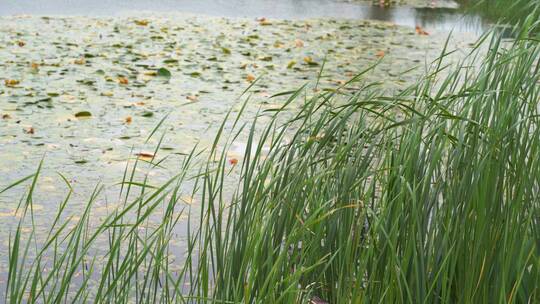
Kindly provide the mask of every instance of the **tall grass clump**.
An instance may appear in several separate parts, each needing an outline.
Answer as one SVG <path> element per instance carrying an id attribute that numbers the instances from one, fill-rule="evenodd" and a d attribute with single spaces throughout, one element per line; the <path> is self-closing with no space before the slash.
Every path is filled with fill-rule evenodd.
<path id="1" fill-rule="evenodd" d="M 399 95 L 388 98 L 377 95 L 369 85 L 350 91 L 341 90 L 325 92 L 306 101 L 302 111 L 286 127 L 297 128 L 292 136 L 275 131 L 271 126 L 257 142 L 252 141 L 244 163 L 237 195 L 229 202 L 220 195 L 220 182 L 223 178 L 225 164 L 204 179 L 205 210 L 198 242 L 201 256 L 191 293 L 214 301 L 288 303 L 305 302 L 356 303 L 371 302 L 394 303 L 485 303 L 504 302 L 533 303 L 540 300 L 539 236 L 540 137 L 538 109 L 540 94 L 538 69 L 540 56 L 539 42 L 523 39 L 505 47 L 500 39 L 493 39 L 487 52 L 477 49 L 463 64 L 445 67 L 441 58 L 422 81 Z M 265 142 L 269 148 L 268 155 L 261 156 Z"/>
<path id="2" fill-rule="evenodd" d="M 540 2 L 533 0 L 514 0 L 510 1 L 506 0 L 459 0 L 458 2 L 467 12 L 478 14 L 490 21 L 494 23 L 504 23 L 512 25 L 522 25 L 528 17 L 536 20 L 540 19 Z M 537 27 L 535 31 L 539 31 Z"/>
<path id="3" fill-rule="evenodd" d="M 324 89 L 310 98 L 306 88 L 273 96 L 283 100 L 282 108 L 260 112 L 251 125 L 242 125 L 234 117 L 224 122 L 211 149 L 206 154 L 190 153 L 178 175 L 159 187 L 136 174 L 137 160 L 125 174 L 121 189 L 120 206 L 97 225 L 91 223 L 92 205 L 99 197 L 99 186 L 79 219 L 64 219 L 62 215 L 70 197 L 60 204 L 58 214 L 44 240 L 34 237 L 33 191 L 40 172 L 12 186 L 31 181 L 29 192 L 19 206 L 23 215 L 9 242 L 9 271 L 4 300 L 11 303 L 105 302 L 110 303 L 440 303 L 533 303 L 540 302 L 540 115 L 540 44 L 524 30 L 513 43 L 486 36 L 472 53 L 459 64 L 446 64 L 449 53 L 445 51 L 421 80 L 397 95 L 384 96 L 376 83 L 368 82 L 369 69 L 339 88 Z M 226 148 L 240 136 L 247 136 L 246 152 L 238 164 L 239 178 L 232 176 Z M 182 209 L 180 194 L 185 183 L 194 184 L 193 194 L 200 200 L 200 214 Z M 180 253 L 171 245 L 182 213 L 188 214 L 186 244 Z M 193 174 L 193 160 L 204 155 L 208 160 Z M 148 165 L 154 169 L 161 161 L 153 158 Z M 103 238 L 108 244 L 105 250 L 97 244 Z M 233 182 L 238 187 L 231 193 L 226 191 Z M 170 257 L 184 254 L 182 262 Z"/>

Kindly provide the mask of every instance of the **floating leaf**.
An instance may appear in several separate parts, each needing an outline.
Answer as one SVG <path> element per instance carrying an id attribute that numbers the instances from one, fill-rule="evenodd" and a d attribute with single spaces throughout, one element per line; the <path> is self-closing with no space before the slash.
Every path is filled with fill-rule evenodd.
<path id="1" fill-rule="evenodd" d="M 253 82 L 256 78 L 254 75 L 250 74 L 249 73 L 246 77 L 246 80 L 249 82 Z"/>
<path id="2" fill-rule="evenodd" d="M 193 205 L 191 204 L 195 203 L 195 199 L 193 197 L 189 196 L 185 195 L 187 196 L 181 196 L 180 199 L 185 203 L 189 205 Z"/>
<path id="3" fill-rule="evenodd" d="M 263 17 L 256 20 L 260 23 L 258 24 L 262 26 L 268 26 L 273 24 L 267 19 L 268 18 Z"/>
<path id="4" fill-rule="evenodd" d="M 124 121 L 125 121 L 126 124 L 131 124 L 132 122 L 132 117 L 131 116 L 127 116 Z"/>
<path id="5" fill-rule="evenodd" d="M 77 118 L 87 118 L 92 116 L 91 112 L 87 111 L 79 111 L 81 112 L 77 112 L 74 116 Z"/>
<path id="6" fill-rule="evenodd" d="M 145 152 L 141 152 L 134 154 L 138 157 L 143 158 L 153 158 L 154 156 L 154 154 L 153 153 Z"/>
<path id="7" fill-rule="evenodd" d="M 429 35 L 429 33 L 424 30 L 419 26 L 417 26 L 416 25 L 415 30 L 418 35 Z"/>
<path id="8" fill-rule="evenodd" d="M 11 87 L 13 87 L 19 84 L 20 82 L 19 80 L 11 79 L 6 79 L 4 82 L 6 86 Z"/>
<path id="9" fill-rule="evenodd" d="M 171 58 L 164 60 L 163 63 L 168 64 L 173 64 L 178 63 L 178 60 L 173 58 Z"/>
<path id="10" fill-rule="evenodd" d="M 155 116 L 154 115 L 154 113 L 150 111 L 145 111 L 140 115 L 143 117 L 147 117 L 147 118 Z"/>
<path id="11" fill-rule="evenodd" d="M 221 49 L 223 53 L 228 55 L 231 54 L 231 50 L 229 48 L 223 47 Z"/>
<path id="12" fill-rule="evenodd" d="M 88 163 L 88 161 L 83 159 L 82 160 L 78 160 L 73 163 L 77 164 L 84 164 Z"/>
<path id="13" fill-rule="evenodd" d="M 118 77 L 118 83 L 119 83 L 123 85 L 127 85 L 129 82 L 129 80 L 127 78 L 123 77 Z"/>
<path id="14" fill-rule="evenodd" d="M 146 26 L 150 23 L 149 22 L 148 20 L 136 20 L 133 22 L 137 25 L 142 26 Z"/>
<path id="15" fill-rule="evenodd" d="M 171 78 L 172 74 L 171 73 L 168 69 L 164 68 L 161 68 L 157 70 L 157 76 L 167 78 Z"/>
<path id="16" fill-rule="evenodd" d="M 238 163 L 238 159 L 236 158 L 231 158 L 230 160 L 229 158 L 229 163 L 233 166 L 237 165 Z"/>
<path id="17" fill-rule="evenodd" d="M 288 69 L 290 69 L 294 67 L 294 64 L 295 66 L 297 62 L 293 60 L 292 60 L 288 63 L 287 68 Z"/>
<path id="18" fill-rule="evenodd" d="M 148 71 L 144 72 L 144 75 L 147 76 L 157 76 L 157 71 Z"/>

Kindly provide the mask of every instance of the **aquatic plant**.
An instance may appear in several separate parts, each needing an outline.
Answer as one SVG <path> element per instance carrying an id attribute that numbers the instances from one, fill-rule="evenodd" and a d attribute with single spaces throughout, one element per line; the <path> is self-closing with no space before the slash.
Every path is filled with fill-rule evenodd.
<path id="1" fill-rule="evenodd" d="M 540 4 L 538 1 L 520 0 L 509 1 L 503 0 L 460 0 L 456 2 L 459 2 L 462 8 L 469 12 L 478 14 L 495 23 L 506 23 L 514 25 L 522 23 L 530 16 L 535 17 L 528 20 L 534 19 L 538 20 L 540 17 Z"/>

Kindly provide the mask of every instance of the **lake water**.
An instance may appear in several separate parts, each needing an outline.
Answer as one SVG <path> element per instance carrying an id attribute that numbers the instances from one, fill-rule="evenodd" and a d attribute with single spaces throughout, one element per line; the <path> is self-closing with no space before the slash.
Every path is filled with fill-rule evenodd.
<path id="1" fill-rule="evenodd" d="M 99 16 L 124 15 L 142 11 L 161 12 L 176 12 L 228 17 L 263 17 L 286 19 L 299 19 L 328 17 L 354 19 L 382 20 L 405 26 L 414 26 L 418 25 L 430 30 L 481 33 L 487 28 L 487 23 L 480 16 L 472 15 L 464 16 L 454 1 L 438 0 L 426 0 L 425 7 L 419 8 L 403 6 L 397 6 L 388 8 L 334 0 L 199 0 L 195 1 L 177 0 L 158 0 L 154 1 L 140 0 L 97 0 L 93 1 L 81 0 L 19 0 L 15 1 L 0 1 L 0 15 L 29 14 L 36 15 L 82 15 Z M 438 8 L 431 8 L 430 5 L 437 5 Z"/>
<path id="2" fill-rule="evenodd" d="M 36 237 L 42 239 L 67 191 L 60 172 L 75 190 L 66 212 L 67 216 L 77 216 L 84 207 L 96 184 L 101 181 L 106 187 L 94 204 L 92 222 L 97 223 L 118 206 L 118 184 L 136 152 L 153 152 L 161 137 L 157 136 L 147 143 L 148 136 L 164 116 L 168 115 L 162 129 L 166 134 L 157 155 L 163 161 L 161 169 L 136 170 L 137 178 L 158 185 L 179 172 L 184 155 L 196 147 L 209 147 L 226 113 L 231 109 L 236 113 L 241 104 L 237 97 L 249 86 L 251 77 L 262 77 L 254 87 L 240 124 L 249 124 L 260 110 L 271 110 L 282 106 L 283 100 L 267 98 L 273 94 L 297 88 L 316 79 L 325 60 L 324 76 L 317 83 L 322 88 L 331 88 L 343 83 L 360 71 L 378 62 L 368 79 L 382 82 L 385 90 L 401 89 L 422 75 L 424 65 L 437 57 L 451 30 L 460 34 L 453 36 L 450 46 L 464 53 L 488 24 L 477 16 L 463 16 L 459 9 L 445 8 L 381 7 L 326 0 L 206 0 L 192 1 L 170 0 L 0 0 L 0 64 L 3 73 L 0 85 L 0 190 L 15 181 L 35 172 L 40 160 L 45 159 L 34 197 Z M 26 184 L 0 194 L 0 290 L 4 290 L 10 234 L 19 221 L 18 204 L 26 189 Z M 242 160 L 246 139 L 240 137 L 226 157 Z M 181 192 L 196 215 L 201 202 L 190 197 L 193 185 L 187 183 Z M 254 18 L 263 16 L 270 19 L 271 26 L 260 25 Z M 157 76 L 156 71 L 163 68 L 171 72 L 167 80 Z M 186 235 L 184 218 L 177 226 L 179 235 Z M 422 26 L 431 35 L 418 35 L 414 26 Z M 90 112 L 92 117 L 79 119 L 75 113 Z M 237 178 L 239 168 L 231 167 L 231 178 Z M 7 79 L 13 80 L 15 85 L 3 85 Z M 237 184 L 231 183 L 228 192 L 234 191 Z M 101 242 L 101 248 L 107 248 L 106 242 Z M 37 16 L 62 16 L 42 18 Z"/>

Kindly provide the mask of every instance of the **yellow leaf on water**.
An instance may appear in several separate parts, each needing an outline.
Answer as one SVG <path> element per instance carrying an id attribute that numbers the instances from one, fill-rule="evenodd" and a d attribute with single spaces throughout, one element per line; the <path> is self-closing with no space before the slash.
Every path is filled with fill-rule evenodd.
<path id="1" fill-rule="evenodd" d="M 146 26 L 150 23 L 149 22 L 148 20 L 136 20 L 133 22 L 137 25 L 142 26 Z"/>
<path id="2" fill-rule="evenodd" d="M 19 80 L 11 79 L 6 79 L 4 82 L 6 86 L 11 87 L 13 87 L 19 84 L 20 82 Z"/>
<path id="3" fill-rule="evenodd" d="M 195 199 L 194 198 L 190 196 L 185 195 L 181 197 L 181 200 L 185 203 L 189 205 L 193 205 L 191 204 L 195 203 Z"/>
<path id="4" fill-rule="evenodd" d="M 294 67 L 294 64 L 295 66 L 297 62 L 293 60 L 292 60 L 288 63 L 287 68 L 288 69 L 290 69 Z"/>
<path id="5" fill-rule="evenodd" d="M 253 82 L 256 78 L 253 74 L 249 74 L 246 76 L 246 80 L 249 82 Z"/>
<path id="6" fill-rule="evenodd" d="M 281 48 L 285 46 L 285 44 L 279 41 L 277 41 L 274 43 L 274 47 L 277 48 Z"/>
<path id="7" fill-rule="evenodd" d="M 144 74 L 144 75 L 149 76 L 156 76 L 158 75 L 157 71 L 146 71 Z"/>

